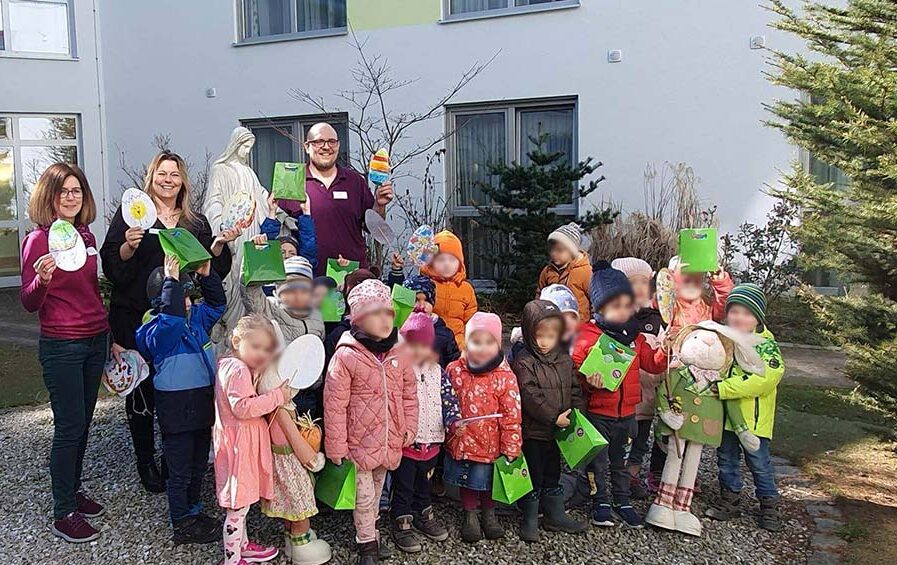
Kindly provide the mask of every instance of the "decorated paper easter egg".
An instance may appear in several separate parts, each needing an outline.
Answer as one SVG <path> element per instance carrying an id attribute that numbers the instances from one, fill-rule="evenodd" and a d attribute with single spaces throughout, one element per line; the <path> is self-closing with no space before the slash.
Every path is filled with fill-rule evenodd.
<path id="1" fill-rule="evenodd" d="M 74 225 L 64 220 L 58 219 L 51 224 L 48 234 L 48 246 L 58 269 L 71 272 L 79 270 L 86 262 L 87 254 L 84 242 Z"/>
<path id="2" fill-rule="evenodd" d="M 157 215 L 155 205 L 149 195 L 141 190 L 134 188 L 128 188 L 122 196 L 121 205 L 122 216 L 126 224 L 130 227 L 139 227 L 145 230 L 150 228 L 156 223 Z"/>
<path id="3" fill-rule="evenodd" d="M 672 275 L 669 270 L 664 268 L 659 270 L 656 276 L 656 299 L 661 317 L 666 324 L 670 324 L 673 319 L 676 301 L 675 294 L 675 285 Z"/>
<path id="4" fill-rule="evenodd" d="M 439 248 L 433 241 L 434 235 L 434 231 L 432 227 L 428 225 L 422 225 L 414 231 L 410 238 L 406 247 L 406 252 L 409 258 L 419 267 L 427 265 L 438 252 Z"/>
<path id="5" fill-rule="evenodd" d="M 385 149 L 381 148 L 373 155 L 369 163 L 369 172 L 368 177 L 370 181 L 376 185 L 383 185 L 389 178 L 391 167 L 389 161 L 389 152 Z"/>

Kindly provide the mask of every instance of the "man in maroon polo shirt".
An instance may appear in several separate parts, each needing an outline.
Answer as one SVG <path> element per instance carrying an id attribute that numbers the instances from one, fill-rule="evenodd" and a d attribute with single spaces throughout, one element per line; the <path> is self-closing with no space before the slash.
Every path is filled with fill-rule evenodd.
<path id="1" fill-rule="evenodd" d="M 367 209 L 373 208 L 378 214 L 385 217 L 385 207 L 395 198 L 391 182 L 387 182 L 377 188 L 375 194 L 369 189 L 366 178 L 352 169 L 341 166 L 336 163 L 339 153 L 339 140 L 335 129 L 328 123 L 318 123 L 310 128 L 306 136 L 305 149 L 308 156 L 306 192 L 308 196 L 310 212 L 315 224 L 318 255 L 317 275 L 325 275 L 327 259 L 341 256 L 346 259 L 359 261 L 362 268 L 368 268 L 365 240 L 362 230 L 364 215 Z"/>

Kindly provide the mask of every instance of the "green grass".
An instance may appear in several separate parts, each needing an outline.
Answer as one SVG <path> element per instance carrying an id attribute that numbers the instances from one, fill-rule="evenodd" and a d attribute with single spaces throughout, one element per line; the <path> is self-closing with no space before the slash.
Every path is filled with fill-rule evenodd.
<path id="1" fill-rule="evenodd" d="M 42 403 L 48 401 L 48 395 L 43 383 L 42 374 L 36 348 L 31 348 L 10 344 L 0 344 L 0 408 L 22 405 Z"/>
<path id="2" fill-rule="evenodd" d="M 817 387 L 813 386 L 797 386 L 781 385 L 778 390 L 778 405 L 782 408 L 794 411 L 826 417 L 839 420 L 883 426 L 897 426 L 897 420 L 894 416 L 884 409 L 873 399 L 856 390 Z"/>

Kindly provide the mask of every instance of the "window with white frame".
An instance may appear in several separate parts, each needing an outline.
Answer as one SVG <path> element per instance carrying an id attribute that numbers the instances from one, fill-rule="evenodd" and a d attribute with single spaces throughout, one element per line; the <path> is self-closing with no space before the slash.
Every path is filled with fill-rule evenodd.
<path id="1" fill-rule="evenodd" d="M 19 256 L 20 242 L 32 225 L 27 215 L 28 200 L 35 184 L 45 169 L 56 162 L 79 163 L 78 147 L 80 135 L 77 115 L 28 115 L 0 113 L 0 284 L 13 282 L 12 277 L 18 277 L 20 273 Z"/>
<path id="2" fill-rule="evenodd" d="M 473 16 L 488 15 L 502 15 L 545 10 L 557 8 L 576 7 L 580 5 L 580 0 L 445 0 L 445 13 L 448 18 L 455 17 L 463 18 Z"/>
<path id="3" fill-rule="evenodd" d="M 329 122 L 336 130 L 340 143 L 338 163 L 345 166 L 349 163 L 349 144 L 348 117 L 345 113 L 333 115 L 316 115 L 292 117 L 284 117 L 256 120 L 243 120 L 241 124 L 250 129 L 256 138 L 251 154 L 251 164 L 262 185 L 270 189 L 275 162 L 305 162 L 306 156 L 304 144 L 308 130 L 318 122 Z"/>
<path id="4" fill-rule="evenodd" d="M 75 55 L 74 44 L 74 27 L 73 0 L 0 0 L 0 54 L 30 54 L 56 56 Z"/>
<path id="5" fill-rule="evenodd" d="M 490 204 L 482 189 L 482 184 L 497 186 L 498 177 L 491 174 L 491 165 L 515 161 L 529 165 L 528 153 L 537 148 L 533 140 L 545 133 L 548 137 L 541 150 L 548 152 L 559 152 L 567 156 L 569 163 L 577 160 L 577 124 L 575 99 L 562 99 L 493 104 L 454 106 L 449 108 L 447 128 L 456 133 L 448 139 L 448 169 L 453 229 L 465 241 L 468 272 L 471 278 L 494 279 L 505 275 L 496 271 L 491 257 L 505 249 L 507 241 L 478 224 L 479 208 Z M 557 208 L 556 213 L 573 217 L 577 214 L 578 200 L 575 196 L 576 187 L 571 185 L 570 202 Z"/>
<path id="6" fill-rule="evenodd" d="M 346 0 L 238 0 L 238 7 L 241 20 L 240 28 L 242 41 L 297 38 L 335 33 L 344 33 L 347 27 L 346 10 Z"/>

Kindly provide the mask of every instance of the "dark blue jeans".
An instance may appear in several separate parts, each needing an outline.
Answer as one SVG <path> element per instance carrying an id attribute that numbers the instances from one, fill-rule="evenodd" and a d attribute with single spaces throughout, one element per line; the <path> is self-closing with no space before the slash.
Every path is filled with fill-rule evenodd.
<path id="1" fill-rule="evenodd" d="M 736 434 L 730 431 L 724 431 L 721 444 L 717 451 L 717 460 L 719 481 L 722 487 L 734 492 L 740 492 L 744 487 L 741 470 L 741 457 L 742 453 L 753 478 L 755 489 L 755 493 L 758 498 L 775 498 L 779 496 L 775 480 L 773 467 L 770 456 L 769 438 L 760 438 L 761 445 L 759 450 L 755 453 L 751 453 L 743 449 Z"/>
<path id="2" fill-rule="evenodd" d="M 88 434 L 94 411 L 102 374 L 108 351 L 108 334 L 104 333 L 90 338 L 76 339 L 64 339 L 41 336 L 39 342 L 39 358 L 54 417 L 54 433 L 50 457 L 50 469 L 54 506 L 54 517 L 58 520 L 77 509 L 75 494 L 81 489 L 81 475 Z"/>
<path id="3" fill-rule="evenodd" d="M 615 506 L 630 505 L 630 491 L 629 486 L 630 476 L 626 467 L 626 451 L 631 441 L 637 434 L 637 426 L 634 416 L 630 416 L 623 418 L 611 418 L 588 413 L 587 418 L 608 442 L 607 448 L 601 450 L 587 468 L 593 470 L 596 487 L 596 493 L 593 498 L 593 505 L 608 504 L 612 501 Z M 609 471 L 611 488 L 609 494 L 607 487 L 608 469 Z"/>
<path id="4" fill-rule="evenodd" d="M 173 524 L 182 519 L 198 513 L 203 479 L 207 469 L 211 443 L 211 428 L 175 433 L 162 432 L 162 443 L 168 469 L 167 494 L 169 505 L 170 517 Z"/>

